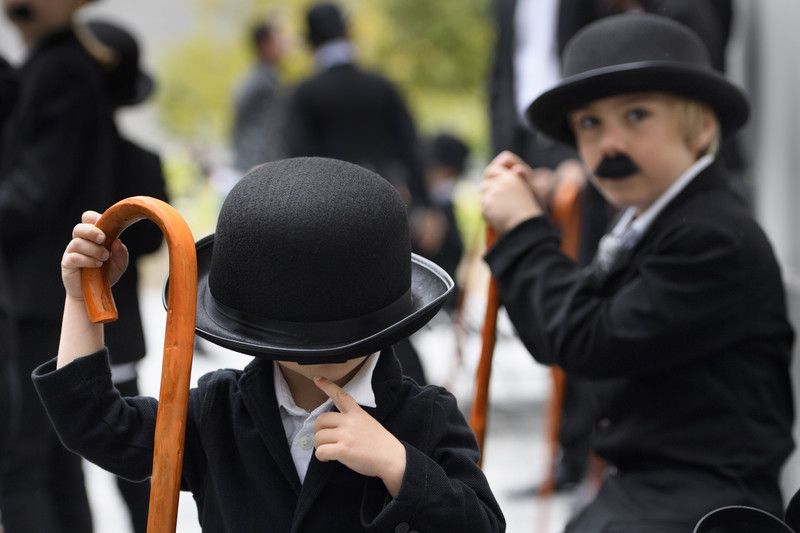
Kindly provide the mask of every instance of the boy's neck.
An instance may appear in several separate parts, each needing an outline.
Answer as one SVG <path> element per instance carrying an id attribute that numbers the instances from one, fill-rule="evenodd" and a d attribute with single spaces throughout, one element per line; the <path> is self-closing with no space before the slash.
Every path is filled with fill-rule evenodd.
<path id="1" fill-rule="evenodd" d="M 279 366 L 294 401 L 297 406 L 309 412 L 311 412 L 328 400 L 328 396 L 314 384 L 313 380 L 289 369 Z M 334 381 L 338 386 L 343 387 L 348 383 L 363 366 L 363 362 L 355 368 L 341 379 Z"/>

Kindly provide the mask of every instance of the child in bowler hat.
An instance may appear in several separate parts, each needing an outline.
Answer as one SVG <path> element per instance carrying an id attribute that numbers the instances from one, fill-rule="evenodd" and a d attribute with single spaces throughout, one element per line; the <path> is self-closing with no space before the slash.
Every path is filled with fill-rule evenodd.
<path id="1" fill-rule="evenodd" d="M 501 235 L 485 257 L 499 285 L 502 300 L 526 347 L 539 362 L 560 365 L 568 374 L 591 379 L 597 411 L 591 447 L 610 466 L 596 499 L 568 522 L 568 532 L 690 532 L 705 514 L 724 505 L 747 505 L 780 516 L 783 506 L 778 480 L 781 468 L 793 447 L 791 432 L 793 413 L 789 368 L 794 333 L 787 319 L 781 273 L 768 239 L 730 188 L 726 171 L 716 156 L 720 141 L 746 123 L 749 105 L 743 92 L 712 69 L 708 53 L 698 36 L 677 22 L 658 15 L 630 14 L 604 18 L 575 35 L 564 51 L 562 81 L 533 101 L 526 114 L 538 130 L 576 147 L 603 195 L 622 211 L 601 242 L 592 266 L 583 269 L 559 251 L 559 238 L 528 182 L 532 172 L 515 153 L 501 153 L 485 169 L 481 198 L 483 216 Z"/>
<path id="2" fill-rule="evenodd" d="M 436 265 L 412 254 L 405 205 L 396 190 L 379 175 L 350 163 L 324 158 L 297 158 L 268 163 L 251 170 L 231 191 L 221 208 L 215 233 L 197 242 L 198 277 L 196 333 L 213 343 L 255 357 L 243 370 L 218 370 L 202 377 L 189 396 L 182 488 L 193 493 L 204 531 L 314 531 L 461 531 L 481 533 L 505 530 L 504 519 L 477 461 L 479 454 L 475 439 L 451 394 L 439 387 L 421 387 L 403 376 L 390 346 L 423 326 L 439 310 L 454 282 Z M 110 379 L 101 326 L 89 322 L 79 283 L 80 268 L 96 268 L 108 260 L 112 279 L 117 279 L 126 267 L 127 254 L 122 242 L 113 242 L 110 255 L 100 245 L 104 234 L 93 225 L 99 214 L 86 212 L 62 258 L 62 272 L 67 295 L 59 356 L 36 370 L 35 383 L 59 435 L 69 448 L 116 474 L 135 480 L 150 476 L 157 400 L 145 397 L 121 398 Z"/>

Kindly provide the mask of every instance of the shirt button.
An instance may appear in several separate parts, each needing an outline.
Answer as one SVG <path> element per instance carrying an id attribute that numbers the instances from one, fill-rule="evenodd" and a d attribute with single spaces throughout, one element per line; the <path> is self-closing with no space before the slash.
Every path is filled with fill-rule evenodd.
<path id="1" fill-rule="evenodd" d="M 313 447 L 314 441 L 313 437 L 309 435 L 304 435 L 299 438 L 298 443 L 301 449 L 305 450 L 309 450 Z"/>
<path id="2" fill-rule="evenodd" d="M 596 429 L 600 433 L 606 433 L 610 431 L 612 427 L 612 423 L 610 419 L 606 418 L 601 418 L 603 419 L 598 420 Z"/>
<path id="3" fill-rule="evenodd" d="M 403 523 L 398 524 L 395 529 L 395 533 L 409 533 L 410 527 L 408 523 L 403 522 Z"/>

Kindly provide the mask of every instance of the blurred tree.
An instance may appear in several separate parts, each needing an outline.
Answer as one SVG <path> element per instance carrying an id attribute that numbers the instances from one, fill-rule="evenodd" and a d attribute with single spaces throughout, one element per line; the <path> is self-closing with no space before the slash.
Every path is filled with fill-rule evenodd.
<path id="1" fill-rule="evenodd" d="M 488 0 L 460 0 L 456 2 L 433 2 L 429 0 L 340 0 L 340 5 L 350 15 L 353 38 L 358 47 L 361 64 L 366 68 L 381 72 L 396 83 L 406 98 L 421 132 L 430 133 L 443 129 L 454 131 L 468 140 L 477 155 L 485 153 L 487 129 L 485 86 L 492 38 L 492 26 Z M 249 29 L 256 18 L 271 15 L 281 16 L 291 51 L 281 67 L 287 82 L 299 81 L 311 73 L 311 60 L 305 41 L 305 13 L 312 0 L 195 0 L 195 30 L 191 35 L 161 52 L 157 59 L 161 89 L 157 101 L 160 120 L 168 134 L 214 148 L 227 147 L 231 121 L 231 98 L 235 83 L 250 65 Z"/>

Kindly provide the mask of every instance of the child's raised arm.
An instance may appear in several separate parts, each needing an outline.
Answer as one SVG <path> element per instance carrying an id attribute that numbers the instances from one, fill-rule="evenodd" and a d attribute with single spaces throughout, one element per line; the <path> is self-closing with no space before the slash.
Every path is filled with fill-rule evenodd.
<path id="1" fill-rule="evenodd" d="M 81 223 L 75 226 L 72 234 L 73 238 L 67 246 L 61 261 L 62 278 L 66 292 L 66 296 L 58 354 L 57 369 L 80 357 L 99 351 L 104 346 L 103 329 L 102 324 L 93 324 L 89 318 L 85 305 L 81 284 L 80 268 L 99 268 L 110 258 L 109 279 L 111 284 L 115 283 L 127 267 L 128 261 L 128 251 L 118 239 L 112 245 L 110 254 L 102 245 L 105 239 L 104 233 L 93 224 L 101 217 L 98 212 L 88 211 L 83 214 Z"/>

